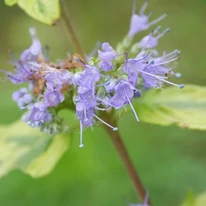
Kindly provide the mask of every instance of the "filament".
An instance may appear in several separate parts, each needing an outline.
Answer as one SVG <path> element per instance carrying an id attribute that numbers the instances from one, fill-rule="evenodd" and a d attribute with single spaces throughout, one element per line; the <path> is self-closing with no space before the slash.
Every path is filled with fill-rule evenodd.
<path id="1" fill-rule="evenodd" d="M 113 131 L 117 131 L 119 129 L 116 127 L 114 127 L 104 121 L 100 118 L 94 114 L 92 115 L 104 124 L 113 129 Z"/>

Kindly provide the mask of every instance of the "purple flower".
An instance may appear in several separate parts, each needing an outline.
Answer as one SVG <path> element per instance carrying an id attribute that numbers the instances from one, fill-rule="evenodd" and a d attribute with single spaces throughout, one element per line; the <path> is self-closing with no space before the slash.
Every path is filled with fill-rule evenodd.
<path id="1" fill-rule="evenodd" d="M 5 73 L 8 77 L 9 80 L 14 84 L 20 84 L 24 82 L 28 82 L 31 81 L 32 78 L 35 73 L 36 72 L 42 67 L 38 65 L 40 64 L 36 64 L 28 62 L 17 61 L 15 58 L 14 65 L 15 69 L 15 73 L 9 72 L 8 72 L 1 70 L 0 71 L 1 72 Z"/>
<path id="2" fill-rule="evenodd" d="M 145 88 L 159 88 L 161 87 L 163 82 L 161 80 L 157 79 L 155 73 L 155 69 L 151 67 L 147 67 L 143 70 L 144 72 L 145 73 L 141 73 L 142 77 L 144 81 L 144 84 Z"/>
<path id="3" fill-rule="evenodd" d="M 46 90 L 44 94 L 44 98 L 43 100 L 44 104 L 48 107 L 52 107 L 56 106 L 60 103 L 64 101 L 64 96 L 60 91 Z"/>
<path id="4" fill-rule="evenodd" d="M 170 63 L 175 61 L 179 59 L 179 57 L 177 57 L 177 51 L 175 51 L 168 54 L 165 54 L 161 57 L 151 58 L 153 57 L 149 54 L 148 54 L 142 57 L 138 57 L 140 56 L 139 54 L 137 58 L 133 59 L 130 59 L 126 60 L 124 67 L 124 71 L 128 74 L 128 82 L 134 86 L 136 86 L 138 79 L 138 75 L 140 74 L 144 80 L 144 84 L 145 88 L 159 88 L 161 87 L 163 82 L 182 88 L 185 86 L 181 84 L 182 85 L 175 84 L 167 80 L 169 76 L 169 74 L 175 74 L 168 65 Z"/>
<path id="5" fill-rule="evenodd" d="M 140 72 L 144 80 L 146 87 L 151 87 L 156 88 L 161 87 L 162 83 L 164 82 L 169 84 L 180 88 L 180 89 L 184 88 L 184 85 L 182 84 L 178 85 L 167 80 L 170 76 L 170 74 L 175 74 L 172 70 L 168 65 L 173 62 L 174 62 L 180 58 L 178 56 L 180 51 L 176 50 L 170 53 L 166 54 L 165 54 L 161 57 L 159 57 L 151 59 L 151 60 L 147 67 L 146 67 L 141 71 Z"/>
<path id="6" fill-rule="evenodd" d="M 106 62 L 113 60 L 114 58 L 115 60 L 116 54 L 115 50 L 111 47 L 109 43 L 106 42 L 102 44 L 102 51 L 100 50 L 98 50 L 98 54 L 99 58 L 103 61 L 107 61 Z"/>
<path id="7" fill-rule="evenodd" d="M 79 94 L 81 95 L 77 96 L 75 103 L 76 101 L 76 115 L 80 122 L 80 147 L 83 147 L 82 136 L 83 129 L 84 127 L 86 128 L 93 125 L 94 121 L 94 115 L 95 111 L 94 107 L 96 106 L 96 101 L 93 97 L 92 92 L 85 92 L 84 94 Z"/>
<path id="8" fill-rule="evenodd" d="M 116 81 L 112 79 L 111 79 L 105 83 L 105 88 L 108 93 L 116 92 L 115 91 L 116 85 Z"/>
<path id="9" fill-rule="evenodd" d="M 144 13 L 146 8 L 148 4 L 148 2 L 145 2 L 140 10 L 140 14 L 139 15 L 135 14 L 136 0 L 135 3 L 133 7 L 133 13 L 131 19 L 130 25 L 130 29 L 128 35 L 129 37 L 133 37 L 135 34 L 139 32 L 147 29 L 151 26 L 157 23 L 163 19 L 168 15 L 166 14 L 164 14 L 155 20 L 154 20 L 151 22 L 149 22 L 149 17 L 150 17 L 152 13 L 148 14 L 150 15 L 145 15 Z"/>
<path id="10" fill-rule="evenodd" d="M 117 86 L 116 88 L 116 92 L 112 98 L 111 99 L 110 103 L 117 109 L 122 107 L 126 105 L 127 104 L 129 104 L 134 114 L 137 121 L 139 122 L 139 119 L 135 111 L 131 102 L 132 98 L 133 98 L 134 94 L 135 91 L 139 91 L 137 89 L 128 83 L 124 82 L 120 82 Z"/>
<path id="11" fill-rule="evenodd" d="M 76 98 L 76 108 L 77 112 L 81 112 L 77 115 L 78 118 L 82 123 L 84 127 L 92 126 L 91 125 L 90 123 L 94 122 L 93 121 L 92 119 L 93 117 L 93 115 L 91 115 L 91 111 L 95 112 L 94 111 L 94 109 L 97 104 L 96 100 L 93 94 L 93 91 L 89 90 L 91 91 L 87 91 L 84 93 L 80 93 Z M 89 117 L 91 121 L 89 122 L 87 122 L 87 120 Z M 87 109 L 89 112 L 90 116 L 87 115 Z M 85 115 L 79 115 L 83 113 Z M 85 123 L 87 124 L 84 124 Z"/>
<path id="12" fill-rule="evenodd" d="M 51 90 L 55 90 L 58 91 L 62 88 L 62 84 L 63 84 L 62 80 L 58 72 L 52 72 L 47 75 L 45 77 L 47 88 L 47 89 Z"/>
<path id="13" fill-rule="evenodd" d="M 115 108 L 119 108 L 124 106 L 124 105 L 128 104 L 129 100 L 131 100 L 134 95 L 135 88 L 129 84 L 124 82 L 122 82 L 118 84 L 116 88 L 114 96 L 112 97 L 110 102 Z"/>
<path id="14" fill-rule="evenodd" d="M 83 126 L 87 128 L 88 127 L 93 125 L 94 121 L 93 117 L 94 113 L 94 109 L 92 108 L 88 109 L 84 109 L 81 104 L 81 107 L 80 105 L 78 105 L 79 104 L 81 103 L 77 103 L 77 109 L 76 112 L 77 117 L 83 125 Z"/>
<path id="15" fill-rule="evenodd" d="M 63 73 L 62 71 L 60 75 L 62 80 L 62 81 L 64 84 L 68 84 L 68 85 L 72 84 L 72 80 L 73 76 L 69 71 L 63 71 Z"/>
<path id="16" fill-rule="evenodd" d="M 41 44 L 38 38 L 37 37 L 36 33 L 35 28 L 30 28 L 30 34 L 32 38 L 32 44 L 29 49 L 27 49 L 23 52 L 22 53 L 20 59 L 23 62 L 25 62 L 29 60 L 35 60 L 37 56 L 37 55 L 42 53 L 42 49 Z"/>
<path id="17" fill-rule="evenodd" d="M 94 93 L 95 87 L 95 83 L 99 81 L 100 79 L 100 74 L 99 70 L 95 67 L 88 65 L 84 66 L 86 67 L 84 71 L 83 71 L 75 77 L 74 76 L 73 83 L 76 84 L 78 87 L 78 93 L 83 93 L 87 91 L 92 90 Z"/>
<path id="18" fill-rule="evenodd" d="M 138 44 L 138 48 L 148 49 L 156 47 L 158 44 L 158 40 L 168 32 L 169 32 L 169 28 L 168 28 L 164 31 L 156 36 L 154 36 L 158 31 L 160 27 L 157 28 L 157 29 L 153 31 L 153 33 L 144 37 Z"/>
<path id="19" fill-rule="evenodd" d="M 145 56 L 140 56 L 134 59 L 130 59 L 126 61 L 124 68 L 124 71 L 127 75 L 128 73 L 128 81 L 131 85 L 136 86 L 138 80 L 138 76 L 139 72 L 137 71 L 140 71 L 144 69 L 147 65 L 146 63 L 150 57 L 147 55 L 143 55 Z"/>
<path id="20" fill-rule="evenodd" d="M 22 88 L 19 90 L 14 92 L 12 96 L 13 100 L 16 101 L 20 109 L 25 109 L 27 105 L 31 103 L 33 101 L 33 97 L 32 95 L 28 93 L 28 89 L 26 88 Z"/>
<path id="21" fill-rule="evenodd" d="M 38 102 L 36 103 L 32 106 L 30 111 L 26 118 L 24 120 L 29 124 L 39 127 L 46 122 L 50 122 L 52 119 L 52 115 L 47 111 L 47 107 L 41 102 Z"/>
<path id="22" fill-rule="evenodd" d="M 101 61 L 100 66 L 101 69 L 106 72 L 112 70 L 113 68 L 113 66 L 111 62 L 109 61 Z"/>

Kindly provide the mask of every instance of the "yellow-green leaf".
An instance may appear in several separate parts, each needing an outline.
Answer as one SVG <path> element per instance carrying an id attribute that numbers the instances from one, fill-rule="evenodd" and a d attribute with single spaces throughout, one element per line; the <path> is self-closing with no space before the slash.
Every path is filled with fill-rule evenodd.
<path id="1" fill-rule="evenodd" d="M 196 198 L 194 194 L 191 196 L 192 193 L 190 191 L 185 200 L 181 205 L 182 206 L 206 206 L 206 193 L 202 193 L 200 196 L 199 194 Z"/>
<path id="2" fill-rule="evenodd" d="M 197 205 L 195 206 L 206 206 L 206 192 L 204 193 L 203 193 L 197 197 Z"/>
<path id="3" fill-rule="evenodd" d="M 180 205 L 183 206 L 196 206 L 197 201 L 196 200 L 195 193 L 194 195 L 193 191 L 189 191 L 186 198 L 182 204 Z"/>
<path id="4" fill-rule="evenodd" d="M 19 121 L 7 126 L 0 126 L 0 177 L 5 175 L 14 169 L 21 169 L 22 171 L 31 175 L 34 177 L 39 177 L 47 174 L 52 171 L 52 170 L 69 146 L 69 137 L 62 135 L 50 136 L 45 134 L 41 132 L 37 129 L 31 128 L 21 121 Z"/>
<path id="5" fill-rule="evenodd" d="M 12 6 L 16 4 L 18 0 L 5 0 L 5 4 L 9 6 Z"/>
<path id="6" fill-rule="evenodd" d="M 56 164 L 68 148 L 69 142 L 68 143 L 69 138 L 63 135 L 58 135 L 54 137 L 54 138 L 48 149 L 40 156 L 36 159 L 31 162 L 25 170 L 25 172 L 29 174 L 34 177 L 38 177 L 46 175 L 54 168 Z"/>
<path id="7" fill-rule="evenodd" d="M 135 100 L 133 104 L 139 116 L 141 122 L 145 122 L 162 125 L 166 125 L 175 124 L 185 128 L 193 129 L 206 130 L 206 87 L 197 86 L 193 85 L 188 85 L 183 89 L 179 89 L 175 87 L 170 87 L 163 90 L 151 90 L 145 93 L 142 97 Z"/>
<path id="8" fill-rule="evenodd" d="M 5 3 L 10 6 L 11 6 L 17 3 L 19 6 L 21 8 L 29 15 L 33 18 L 39 21 L 50 25 L 54 24 L 57 19 L 59 19 L 60 15 L 60 9 L 59 0 L 6 0 Z"/>

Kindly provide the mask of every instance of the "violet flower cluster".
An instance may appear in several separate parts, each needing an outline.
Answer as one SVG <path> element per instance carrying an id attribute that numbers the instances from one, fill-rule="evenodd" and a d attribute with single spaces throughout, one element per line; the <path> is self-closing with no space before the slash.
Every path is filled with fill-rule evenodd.
<path id="1" fill-rule="evenodd" d="M 105 124 L 115 131 L 118 129 L 101 119 L 102 112 L 109 112 L 123 108 L 127 105 L 130 106 L 137 121 L 139 121 L 138 116 L 132 104 L 133 99 L 141 96 L 142 90 L 162 88 L 163 82 L 183 89 L 184 85 L 180 85 L 170 82 L 169 79 L 173 75 L 179 78 L 180 74 L 173 71 L 179 58 L 180 51 L 176 50 L 168 53 L 164 52 L 160 56 L 154 48 L 158 45 L 159 40 L 170 30 L 168 29 L 162 30 L 159 25 L 153 31 L 138 42 L 133 44 L 132 40 L 135 35 L 140 32 L 147 29 L 167 16 L 164 14 L 154 21 L 148 21 L 153 13 L 145 14 L 147 3 L 142 6 L 139 14 L 135 14 L 135 4 L 134 6 L 128 34 L 115 50 L 108 42 L 103 43 L 98 51 L 97 55 L 85 60 L 77 54 L 73 55 L 72 59 L 60 60 L 54 63 L 49 61 L 48 54 L 44 54 L 40 41 L 37 37 L 35 29 L 31 27 L 30 32 L 32 40 L 32 45 L 22 53 L 19 60 L 14 59 L 13 63 L 15 68 L 15 72 L 5 72 L 12 83 L 17 84 L 28 83 L 28 88 L 24 87 L 13 93 L 13 97 L 20 109 L 25 110 L 25 113 L 22 118 L 26 123 L 32 127 L 38 127 L 42 130 L 52 134 L 60 132 L 64 129 L 62 121 L 58 116 L 58 112 L 63 108 L 68 108 L 76 111 L 76 116 L 80 123 L 80 147 L 83 147 L 82 136 L 83 128 L 91 127 L 98 122 Z"/>

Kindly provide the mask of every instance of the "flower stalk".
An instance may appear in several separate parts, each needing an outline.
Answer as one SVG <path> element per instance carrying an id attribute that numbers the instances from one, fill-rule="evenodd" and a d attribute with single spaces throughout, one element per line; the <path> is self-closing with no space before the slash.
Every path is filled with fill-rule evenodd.
<path id="1" fill-rule="evenodd" d="M 106 125 L 102 124 L 103 127 L 109 136 L 119 155 L 135 187 L 136 191 L 142 202 L 144 202 L 147 195 L 145 188 L 142 183 L 136 170 L 135 169 L 134 165 L 131 160 L 123 142 L 120 133 L 117 131 L 114 132 L 114 131 L 108 127 Z M 116 119 L 111 117 L 108 113 L 105 113 L 102 117 L 105 121 L 114 126 L 117 127 L 117 121 Z M 147 204 L 149 205 L 147 206 L 151 206 L 151 202 L 149 198 Z"/>
<path id="2" fill-rule="evenodd" d="M 84 56 L 83 48 L 82 48 L 80 43 L 77 37 L 77 35 L 76 35 L 71 22 L 69 17 L 69 13 L 67 12 L 66 7 L 64 0 L 60 0 L 61 9 L 62 15 L 62 19 L 63 19 L 67 29 L 70 34 L 71 34 L 72 40 L 75 46 L 76 50 L 77 53 L 80 54 L 85 60 L 85 54 Z"/>

